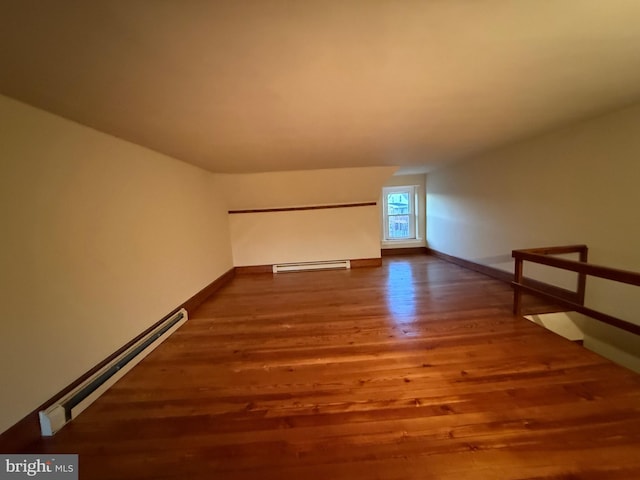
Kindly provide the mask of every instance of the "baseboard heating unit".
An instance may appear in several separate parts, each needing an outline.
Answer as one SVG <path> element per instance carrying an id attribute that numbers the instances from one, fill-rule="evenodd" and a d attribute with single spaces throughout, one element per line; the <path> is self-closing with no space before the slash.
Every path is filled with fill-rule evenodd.
<path id="1" fill-rule="evenodd" d="M 66 424 L 76 417 L 100 396 L 176 330 L 187 320 L 187 312 L 184 308 L 169 317 L 149 333 L 65 396 L 59 399 L 52 405 L 45 410 L 39 412 L 40 425 L 42 436 L 52 436 Z"/>
<path id="2" fill-rule="evenodd" d="M 336 260 L 334 261 L 326 261 L 304 262 L 293 263 L 275 264 L 273 266 L 273 273 L 296 272 L 316 270 L 335 269 L 350 269 L 351 265 L 350 260 Z"/>

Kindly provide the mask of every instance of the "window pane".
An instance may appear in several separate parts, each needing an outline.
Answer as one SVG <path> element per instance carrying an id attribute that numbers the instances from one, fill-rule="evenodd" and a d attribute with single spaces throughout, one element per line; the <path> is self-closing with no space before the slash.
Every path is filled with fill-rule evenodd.
<path id="1" fill-rule="evenodd" d="M 389 216 L 389 226 L 388 239 L 396 239 L 409 238 L 409 215 L 398 215 L 394 216 Z"/>
<path id="2" fill-rule="evenodd" d="M 387 197 L 387 206 L 389 215 L 406 214 L 410 213 L 409 208 L 409 192 L 403 192 L 401 193 L 389 193 Z"/>

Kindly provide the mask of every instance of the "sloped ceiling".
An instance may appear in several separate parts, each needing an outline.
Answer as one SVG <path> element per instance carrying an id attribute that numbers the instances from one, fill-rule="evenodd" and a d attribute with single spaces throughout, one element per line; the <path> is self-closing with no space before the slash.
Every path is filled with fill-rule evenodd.
<path id="1" fill-rule="evenodd" d="M 217 172 L 253 172 L 383 165 L 434 166 L 640 100 L 640 0 L 436 0 L 428 1 L 328 0 L 282 1 L 108 0 L 54 1 L 0 0 L 0 92 L 102 131 Z"/>

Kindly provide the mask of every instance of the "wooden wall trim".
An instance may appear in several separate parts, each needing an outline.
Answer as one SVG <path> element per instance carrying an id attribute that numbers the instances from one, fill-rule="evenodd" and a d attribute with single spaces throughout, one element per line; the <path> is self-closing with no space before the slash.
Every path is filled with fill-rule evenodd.
<path id="1" fill-rule="evenodd" d="M 494 278 L 503 282 L 511 284 L 514 280 L 514 274 L 492 267 L 457 257 L 429 248 L 427 248 L 428 253 L 443 260 Z M 576 292 L 544 283 L 537 280 L 525 277 L 522 283 L 528 286 L 568 301 L 576 302 L 579 294 Z"/>
<path id="2" fill-rule="evenodd" d="M 382 258 L 367 258 L 365 259 L 354 259 L 350 260 L 351 266 L 352 269 L 355 268 L 382 267 Z"/>
<path id="3" fill-rule="evenodd" d="M 411 255 L 418 254 L 428 254 L 429 250 L 425 247 L 407 247 L 405 248 L 385 248 L 381 249 L 381 256 Z"/>
<path id="4" fill-rule="evenodd" d="M 428 248 L 428 253 L 443 260 L 486 275 L 509 284 L 513 281 L 513 274 L 499 269 L 474 262 L 450 255 L 430 248 Z"/>
<path id="5" fill-rule="evenodd" d="M 272 274 L 273 272 L 272 265 L 255 265 L 253 266 L 240 266 L 235 268 L 237 274 L 263 274 L 267 273 Z"/>
<path id="6" fill-rule="evenodd" d="M 204 288 L 182 304 L 178 308 L 185 308 L 190 315 L 206 300 L 227 284 L 233 279 L 236 273 L 235 266 L 227 271 Z"/>
<path id="7" fill-rule="evenodd" d="M 326 209 L 347 208 L 371 206 L 376 206 L 378 202 L 361 202 L 363 203 L 334 204 L 310 206 L 290 207 L 274 208 L 258 209 L 236 210 L 229 210 L 228 213 L 233 214 L 260 213 L 294 211 L 313 210 Z"/>
<path id="8" fill-rule="evenodd" d="M 232 280 L 235 275 L 235 268 L 231 268 L 226 272 L 160 320 L 156 322 L 126 344 L 42 404 L 0 435 L 0 452 L 7 453 L 29 453 L 31 444 L 41 440 L 38 412 L 49 407 L 57 400 L 71 391 L 145 336 L 180 309 L 185 308 L 190 315 L 198 306 Z"/>

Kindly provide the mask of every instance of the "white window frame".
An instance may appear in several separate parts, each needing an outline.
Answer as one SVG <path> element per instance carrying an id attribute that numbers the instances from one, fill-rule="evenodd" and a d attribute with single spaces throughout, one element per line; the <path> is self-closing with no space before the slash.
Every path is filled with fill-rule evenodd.
<path id="1" fill-rule="evenodd" d="M 383 215 L 383 238 L 385 242 L 404 242 L 417 240 L 416 228 L 417 224 L 417 190 L 416 186 L 393 186 L 391 187 L 383 187 L 383 207 L 382 211 Z M 408 193 L 409 201 L 409 213 L 404 215 L 408 215 L 409 219 L 409 236 L 404 238 L 389 238 L 389 225 L 388 202 L 389 195 L 394 193 Z"/>

